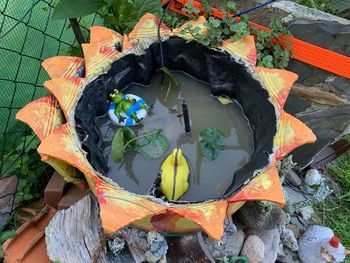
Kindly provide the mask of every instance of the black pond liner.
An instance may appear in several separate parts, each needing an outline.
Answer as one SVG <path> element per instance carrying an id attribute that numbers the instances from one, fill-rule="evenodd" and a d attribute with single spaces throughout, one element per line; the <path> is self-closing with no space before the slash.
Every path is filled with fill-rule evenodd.
<path id="1" fill-rule="evenodd" d="M 207 48 L 194 41 L 190 42 L 178 37 L 172 37 L 162 43 L 164 58 L 164 65 L 171 70 L 182 71 L 201 81 L 208 83 L 211 87 L 211 93 L 216 96 L 225 95 L 237 100 L 241 105 L 245 114 L 249 120 L 253 133 L 254 150 L 248 163 L 235 173 L 231 184 L 225 192 L 223 198 L 229 197 L 240 190 L 243 185 L 254 175 L 255 171 L 264 169 L 269 163 L 270 155 L 273 151 L 273 139 L 276 133 L 276 115 L 274 106 L 268 101 L 269 95 L 258 80 L 254 79 L 247 67 L 239 63 L 229 53 Z M 159 43 L 154 43 L 141 55 L 127 55 L 114 62 L 108 72 L 99 76 L 85 87 L 83 94 L 77 105 L 75 112 L 76 128 L 84 149 L 88 154 L 88 159 L 93 167 L 104 176 L 109 169 L 100 147 L 102 140 L 95 123 L 95 118 L 106 114 L 108 110 L 108 102 L 109 94 L 117 87 L 127 87 L 132 83 L 137 83 L 143 85 L 149 85 L 152 77 L 156 70 L 161 67 Z"/>

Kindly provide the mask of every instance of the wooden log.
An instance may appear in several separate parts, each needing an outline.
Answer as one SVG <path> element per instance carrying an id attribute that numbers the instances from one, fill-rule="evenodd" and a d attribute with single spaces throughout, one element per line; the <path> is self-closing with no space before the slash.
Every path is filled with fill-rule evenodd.
<path id="1" fill-rule="evenodd" d="M 58 211 L 48 226 L 45 231 L 47 248 L 47 253 L 51 261 L 57 261 L 61 263 L 77 263 L 108 262 L 107 257 L 106 243 L 99 216 L 99 208 L 96 200 L 89 195 L 87 195 L 74 205 L 65 210 Z"/>

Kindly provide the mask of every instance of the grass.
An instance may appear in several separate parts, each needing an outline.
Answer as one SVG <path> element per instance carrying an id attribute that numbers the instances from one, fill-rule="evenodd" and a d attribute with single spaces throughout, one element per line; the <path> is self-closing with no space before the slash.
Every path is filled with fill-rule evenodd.
<path id="1" fill-rule="evenodd" d="M 334 162 L 326 167 L 328 171 L 332 176 L 333 179 L 337 181 L 340 187 L 340 198 L 333 196 L 326 199 L 323 203 L 316 205 L 316 210 L 322 220 L 323 225 L 327 226 L 333 230 L 336 236 L 340 238 L 342 243 L 345 247 L 350 248 L 350 233 L 349 229 L 350 223 L 350 152 L 339 158 Z M 344 262 L 350 263 L 350 256 L 348 256 Z M 350 140 L 350 134 L 344 138 Z"/>

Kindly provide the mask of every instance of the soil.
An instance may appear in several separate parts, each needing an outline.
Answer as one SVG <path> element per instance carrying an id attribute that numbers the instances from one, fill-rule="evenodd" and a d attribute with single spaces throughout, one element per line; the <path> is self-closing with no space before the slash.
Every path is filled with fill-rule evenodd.
<path id="1" fill-rule="evenodd" d="M 256 10 L 249 13 L 250 21 L 257 23 L 264 26 L 268 26 L 270 22 L 272 17 L 277 17 L 281 18 L 286 17 L 287 13 L 279 10 L 268 8 L 270 7 L 263 7 L 265 8 L 260 8 Z M 236 3 L 239 10 L 242 11 L 246 10 L 257 5 L 261 3 L 261 0 L 260 2 L 256 0 L 249 1 L 245 0 L 235 0 L 234 2 Z M 217 8 L 223 7 L 227 1 L 228 0 L 208 0 L 209 4 Z"/>

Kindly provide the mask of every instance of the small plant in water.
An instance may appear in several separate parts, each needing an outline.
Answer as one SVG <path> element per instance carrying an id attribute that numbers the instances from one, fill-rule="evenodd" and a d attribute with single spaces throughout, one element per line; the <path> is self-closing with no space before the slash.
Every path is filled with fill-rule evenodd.
<path id="1" fill-rule="evenodd" d="M 291 33 L 282 25 L 281 21 L 277 19 L 273 19 L 270 24 L 271 31 L 259 31 L 257 28 L 250 26 L 248 16 L 244 15 L 240 15 L 240 21 L 238 21 L 234 18 L 230 18 L 228 14 L 232 14 L 233 15 L 239 13 L 234 2 L 229 1 L 225 6 L 223 10 L 224 15 L 222 19 L 218 19 L 212 15 L 211 7 L 208 5 L 207 1 L 204 1 L 204 12 L 207 17 L 207 21 L 203 24 L 207 27 L 207 32 L 203 33 L 200 27 L 189 25 L 181 32 L 184 34 L 190 33 L 195 40 L 202 44 L 211 48 L 220 46 L 224 40 L 228 40 L 235 41 L 244 38 L 252 33 L 256 35 L 256 44 L 258 56 L 258 65 L 270 68 L 287 68 L 291 53 L 290 48 L 290 44 L 285 38 L 285 47 L 273 41 L 282 36 L 291 36 Z M 200 14 L 200 10 L 194 7 L 192 2 L 188 2 L 182 10 L 195 18 Z"/>
<path id="2" fill-rule="evenodd" d="M 218 150 L 221 150 L 223 146 L 222 142 L 225 137 L 225 134 L 220 130 L 216 128 L 208 128 L 203 131 L 200 134 L 199 140 L 200 150 L 203 156 L 208 160 L 212 161 L 216 159 L 218 155 Z"/>
<path id="3" fill-rule="evenodd" d="M 112 157 L 115 162 L 118 163 L 122 161 L 124 154 L 127 148 L 134 150 L 138 152 L 147 158 L 155 159 L 161 156 L 170 148 L 170 144 L 167 138 L 160 129 L 154 130 L 147 132 L 140 136 L 136 136 L 135 132 L 129 127 L 124 127 L 117 130 L 112 141 Z"/>

